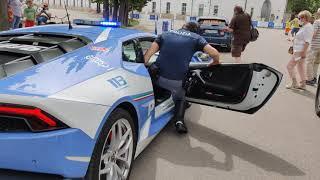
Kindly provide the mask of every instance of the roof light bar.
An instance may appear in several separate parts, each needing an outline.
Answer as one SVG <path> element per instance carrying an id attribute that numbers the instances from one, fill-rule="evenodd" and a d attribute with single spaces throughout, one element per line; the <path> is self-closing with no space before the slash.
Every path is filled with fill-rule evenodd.
<path id="1" fill-rule="evenodd" d="M 75 19 L 73 22 L 74 24 L 81 25 L 97 26 L 110 27 L 120 27 L 121 25 L 121 23 L 119 22 L 113 22 L 102 20 L 93 20 L 79 19 Z"/>

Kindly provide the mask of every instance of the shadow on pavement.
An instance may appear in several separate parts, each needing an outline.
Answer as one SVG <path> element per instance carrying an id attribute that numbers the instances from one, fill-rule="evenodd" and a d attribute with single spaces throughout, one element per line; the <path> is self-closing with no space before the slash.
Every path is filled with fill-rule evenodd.
<path id="1" fill-rule="evenodd" d="M 58 176 L 42 174 L 37 174 L 33 173 L 23 172 L 8 170 L 2 170 L 4 169 L 0 170 L 0 179 L 3 180 L 62 180 L 63 178 Z"/>
<path id="2" fill-rule="evenodd" d="M 313 100 L 315 99 L 316 95 L 316 94 L 308 90 L 300 91 L 302 90 L 292 90 L 292 92 L 293 92 L 300 95 L 304 96 Z"/>
<path id="3" fill-rule="evenodd" d="M 151 144 L 136 160 L 133 169 L 140 168 L 138 169 L 143 169 L 143 173 L 139 173 L 139 180 L 156 180 L 157 159 L 163 159 L 173 164 L 191 167 L 195 167 L 212 168 L 224 171 L 230 171 L 234 169 L 233 156 L 237 157 L 258 167 L 267 171 L 278 173 L 284 176 L 305 176 L 304 172 L 289 162 L 280 158 L 270 153 L 225 135 L 194 122 L 187 121 L 189 129 L 189 134 L 185 136 L 179 136 L 175 131 L 171 122 L 156 139 Z M 215 154 L 210 153 L 201 147 L 192 147 L 189 139 L 195 139 L 200 142 L 211 145 L 218 149 L 226 155 L 223 161 L 218 161 L 214 159 Z M 144 159 L 149 156 L 148 160 Z M 161 134 L 166 134 L 165 136 Z"/>

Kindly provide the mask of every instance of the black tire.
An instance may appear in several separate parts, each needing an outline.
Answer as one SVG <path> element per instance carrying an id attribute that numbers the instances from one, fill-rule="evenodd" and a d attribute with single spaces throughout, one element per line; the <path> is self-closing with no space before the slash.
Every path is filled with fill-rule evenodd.
<path id="1" fill-rule="evenodd" d="M 226 50 L 227 52 L 231 52 L 231 46 L 227 46 Z"/>
<path id="2" fill-rule="evenodd" d="M 319 98 L 320 94 L 320 81 L 319 79 L 318 83 L 316 95 L 315 102 L 315 111 L 318 117 L 320 117 L 320 101 L 319 100 L 320 96 Z"/>
<path id="3" fill-rule="evenodd" d="M 129 174 L 127 179 L 129 179 L 132 167 L 132 163 L 134 159 L 136 149 L 137 141 L 137 134 L 133 120 L 129 113 L 123 109 L 119 108 L 116 108 L 111 114 L 104 125 L 99 136 L 93 152 L 87 172 L 85 178 L 85 180 L 99 180 L 99 175 L 101 155 L 104 144 L 107 138 L 109 132 L 113 125 L 120 119 L 125 119 L 129 121 L 132 130 L 133 136 L 133 144 L 132 161 L 130 165 L 130 169 Z"/>

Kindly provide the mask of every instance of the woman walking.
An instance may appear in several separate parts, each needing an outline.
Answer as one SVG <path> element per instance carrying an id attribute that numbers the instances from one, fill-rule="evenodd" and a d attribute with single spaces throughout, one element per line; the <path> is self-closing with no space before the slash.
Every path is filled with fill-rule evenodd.
<path id="1" fill-rule="evenodd" d="M 299 23 L 302 27 L 296 35 L 293 42 L 293 53 L 292 57 L 287 66 L 287 69 L 292 82 L 292 83 L 286 86 L 288 89 L 297 88 L 303 90 L 307 89 L 306 88 L 305 65 L 305 60 L 312 40 L 314 29 L 313 31 L 313 27 L 310 22 L 312 16 L 310 12 L 308 11 L 303 11 L 298 14 Z M 295 73 L 295 68 L 297 65 L 298 72 L 301 80 L 300 85 L 298 82 Z"/>

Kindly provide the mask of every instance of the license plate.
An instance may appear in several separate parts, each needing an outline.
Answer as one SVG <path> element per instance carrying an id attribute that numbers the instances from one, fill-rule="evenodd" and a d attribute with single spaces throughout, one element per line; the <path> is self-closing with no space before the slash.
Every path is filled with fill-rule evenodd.
<path id="1" fill-rule="evenodd" d="M 205 30 L 205 33 L 212 34 L 218 34 L 218 30 Z"/>

